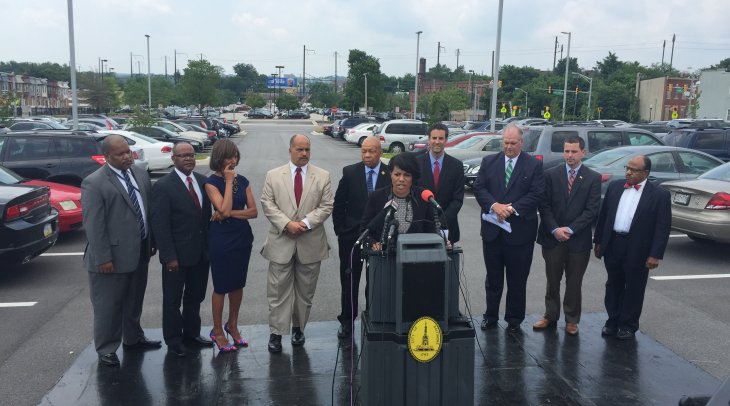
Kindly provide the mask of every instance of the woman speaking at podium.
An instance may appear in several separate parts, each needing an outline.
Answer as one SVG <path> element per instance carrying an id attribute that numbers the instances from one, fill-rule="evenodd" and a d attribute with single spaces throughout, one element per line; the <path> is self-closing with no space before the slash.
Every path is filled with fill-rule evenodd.
<path id="1" fill-rule="evenodd" d="M 420 177 L 420 169 L 415 156 L 411 153 L 406 152 L 395 156 L 389 162 L 389 166 L 392 185 L 373 191 L 369 196 L 361 222 L 361 233 L 369 238 L 369 247 L 375 251 L 382 250 L 384 242 L 393 248 L 397 234 L 410 233 L 435 233 L 434 212 L 431 205 L 421 199 L 422 188 L 414 186 L 414 181 Z"/>

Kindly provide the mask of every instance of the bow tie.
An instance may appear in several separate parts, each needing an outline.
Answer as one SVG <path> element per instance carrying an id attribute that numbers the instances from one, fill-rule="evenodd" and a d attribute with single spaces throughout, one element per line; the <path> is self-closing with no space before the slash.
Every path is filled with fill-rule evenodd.
<path id="1" fill-rule="evenodd" d="M 628 189 L 628 188 L 632 187 L 636 190 L 638 191 L 640 189 L 641 185 L 639 184 L 632 185 L 627 182 L 624 185 L 624 189 Z"/>

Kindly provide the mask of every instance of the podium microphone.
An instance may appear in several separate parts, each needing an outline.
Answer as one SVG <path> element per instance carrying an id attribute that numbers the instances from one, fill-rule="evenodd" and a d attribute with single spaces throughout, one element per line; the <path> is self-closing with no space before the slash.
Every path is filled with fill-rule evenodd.
<path id="1" fill-rule="evenodd" d="M 385 239 L 387 234 L 388 226 L 396 211 L 398 207 L 397 203 L 392 199 L 385 204 L 383 210 L 385 211 L 385 215 L 383 223 L 383 228 L 380 240 L 381 244 L 385 244 Z"/>
<path id="2" fill-rule="evenodd" d="M 393 219 L 390 224 L 388 231 L 387 238 L 388 244 L 392 240 L 395 235 L 396 231 L 398 230 L 399 224 L 399 223 L 397 219 Z"/>
<path id="3" fill-rule="evenodd" d="M 434 198 L 434 196 L 433 192 L 427 189 L 425 189 L 421 194 L 421 196 L 422 200 L 431 204 L 437 209 L 442 212 L 444 212 L 442 208 L 439 204 Z"/>

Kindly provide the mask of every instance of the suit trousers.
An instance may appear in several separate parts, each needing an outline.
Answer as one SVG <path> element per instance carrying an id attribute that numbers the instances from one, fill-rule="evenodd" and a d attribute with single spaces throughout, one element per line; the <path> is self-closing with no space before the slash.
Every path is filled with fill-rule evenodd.
<path id="1" fill-rule="evenodd" d="M 639 329 L 639 319 L 642 311 L 646 285 L 647 285 L 649 271 L 645 264 L 645 258 L 639 263 L 626 260 L 630 242 L 628 238 L 614 235 L 605 252 L 604 261 L 607 271 L 607 281 L 605 287 L 605 297 L 604 301 L 608 316 L 606 327 L 625 329 L 635 332 Z"/>
<path id="2" fill-rule="evenodd" d="M 545 301 L 546 310 L 544 314 L 544 318 L 551 321 L 557 321 L 560 317 L 560 290 L 563 274 L 565 274 L 565 292 L 563 300 L 563 308 L 566 323 L 580 323 L 582 299 L 582 282 L 590 256 L 590 251 L 580 252 L 570 252 L 567 242 L 562 242 L 552 248 L 542 248 L 542 254 L 544 259 L 547 279 Z"/>
<path id="3" fill-rule="evenodd" d="M 178 271 L 174 272 L 168 271 L 163 264 L 162 269 L 162 288 L 163 298 L 162 319 L 163 337 L 167 345 L 178 344 L 185 338 L 197 338 L 200 334 L 201 323 L 200 312 L 200 304 L 204 300 L 207 289 L 209 270 L 209 263 L 207 259 L 201 259 L 198 264 L 191 266 L 179 266 Z M 179 310 L 182 304 L 182 312 Z"/>
<path id="4" fill-rule="evenodd" d="M 504 320 L 510 323 L 520 323 L 525 319 L 526 297 L 526 285 L 533 256 L 534 242 L 520 245 L 506 245 L 501 234 L 493 241 L 489 242 L 483 241 L 483 252 L 487 275 L 485 282 L 486 298 L 486 311 L 483 318 L 489 322 L 497 321 L 499 317 L 499 309 L 506 276 L 507 283 L 506 309 Z"/>
<path id="5" fill-rule="evenodd" d="M 271 333 L 281 335 L 288 334 L 290 326 L 304 329 L 308 320 L 320 270 L 321 262 L 306 264 L 299 263 L 295 255 L 287 264 L 280 264 L 270 261 L 268 270 L 267 293 L 269 308 L 269 324 Z"/>
<path id="6" fill-rule="evenodd" d="M 133 272 L 123 273 L 107 273 L 89 272 L 90 296 L 94 314 L 94 341 L 97 354 L 104 355 L 116 351 L 121 343 L 132 345 L 136 344 L 145 335 L 140 322 L 148 274 L 148 255 L 140 255 L 138 266 Z M 147 245 L 145 240 L 142 245 L 144 251 Z"/>
<path id="7" fill-rule="evenodd" d="M 357 318 L 358 310 L 359 286 L 362 273 L 363 263 L 360 246 L 354 247 L 356 239 L 338 239 L 338 245 L 340 265 L 341 301 L 341 311 L 337 318 L 344 325 L 350 325 L 353 320 Z M 365 292 L 367 298 L 367 274 Z"/>

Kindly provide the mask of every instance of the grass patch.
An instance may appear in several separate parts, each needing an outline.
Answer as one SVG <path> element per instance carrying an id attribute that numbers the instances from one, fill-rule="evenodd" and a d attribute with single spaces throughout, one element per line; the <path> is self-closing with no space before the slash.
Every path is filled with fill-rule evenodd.
<path id="1" fill-rule="evenodd" d="M 195 161 L 203 160 L 209 158 L 209 154 L 201 153 L 196 153 L 195 159 L 197 160 Z"/>

